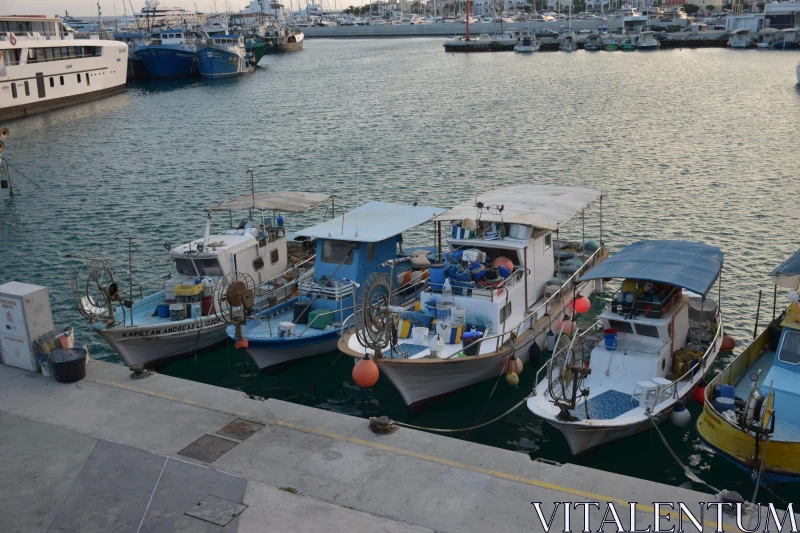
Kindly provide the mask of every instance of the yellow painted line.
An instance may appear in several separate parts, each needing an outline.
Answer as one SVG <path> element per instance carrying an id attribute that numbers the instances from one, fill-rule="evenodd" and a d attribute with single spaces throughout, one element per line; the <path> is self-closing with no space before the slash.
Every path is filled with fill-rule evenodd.
<path id="1" fill-rule="evenodd" d="M 329 438 L 335 440 L 347 442 L 443 465 L 483 474 L 502 479 L 579 497 L 598 502 L 604 501 L 621 504 L 628 508 L 630 504 L 627 500 L 564 486 L 552 483 L 458 462 L 447 459 L 358 438 L 344 435 L 325 430 L 302 426 L 289 422 L 263 418 L 256 418 L 251 414 L 211 409 L 215 411 L 234 416 Z M 90 379 L 94 382 L 171 401 L 202 407 L 204 407 L 196 402 L 124 384 L 97 379 Z M 637 503 L 635 507 L 637 511 L 653 514 L 655 510 L 653 506 Z M 679 512 L 668 510 L 661 510 L 661 516 L 678 519 Z M 716 522 L 704 520 L 702 524 L 712 529 L 717 527 Z"/>

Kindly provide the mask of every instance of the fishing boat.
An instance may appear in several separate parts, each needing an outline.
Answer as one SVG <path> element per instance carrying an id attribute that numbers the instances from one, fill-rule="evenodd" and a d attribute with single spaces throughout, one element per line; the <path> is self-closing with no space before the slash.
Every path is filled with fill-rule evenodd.
<path id="1" fill-rule="evenodd" d="M 191 76 L 197 73 L 196 48 L 197 36 L 195 32 L 181 28 L 170 29 L 162 28 L 152 34 L 149 44 L 137 46 L 134 52 L 135 59 L 139 61 L 151 76 L 159 78 L 174 78 Z"/>
<path id="2" fill-rule="evenodd" d="M 627 38 L 621 43 L 620 48 L 623 51 L 635 51 L 637 47 L 635 40 L 631 38 Z"/>
<path id="3" fill-rule="evenodd" d="M 560 186 L 518 185 L 476 194 L 474 198 L 439 215 L 434 219 L 438 224 L 435 263 L 430 269 L 430 281 L 418 296 L 407 298 L 401 293 L 387 294 L 388 281 L 377 278 L 361 285 L 355 313 L 345 326 L 338 348 L 353 359 L 373 358 L 381 373 L 393 383 L 410 409 L 418 409 L 433 399 L 490 379 L 498 379 L 509 365 L 526 363 L 546 346 L 548 333 L 565 313 L 571 313 L 570 305 L 575 298 L 602 287 L 602 282 L 577 282 L 578 276 L 589 271 L 608 256 L 601 243 L 581 242 L 568 244 L 556 238 L 564 225 L 575 216 L 583 216 L 584 211 L 601 196 L 598 190 Z M 442 244 L 443 224 L 449 249 L 445 254 Z"/>
<path id="4" fill-rule="evenodd" d="M 94 39 L 75 39 L 59 20 L 36 16 L 1 16 L 0 21 L 0 70 L 0 120 L 25 117 L 29 115 L 124 92 L 128 59 L 128 48 L 124 42 Z"/>
<path id="5" fill-rule="evenodd" d="M 600 35 L 596 33 L 593 33 L 587 36 L 584 46 L 584 50 L 589 51 L 599 51 L 603 49 L 603 46 Z"/>
<path id="6" fill-rule="evenodd" d="M 197 60 L 197 67 L 201 76 L 212 79 L 218 79 L 234 77 L 253 72 L 255 67 L 255 58 L 253 54 L 247 52 L 243 34 L 207 34 L 205 38 L 200 40 L 195 56 Z"/>
<path id="7" fill-rule="evenodd" d="M 651 31 L 642 31 L 639 36 L 638 43 L 638 49 L 641 51 L 650 51 L 657 50 L 661 47 L 659 41 L 655 37 L 655 32 Z"/>
<path id="8" fill-rule="evenodd" d="M 578 44 L 576 39 L 574 35 L 569 34 L 567 35 L 563 35 L 561 40 L 560 47 L 561 51 L 570 52 L 578 50 Z"/>
<path id="9" fill-rule="evenodd" d="M 401 205 L 381 202 L 369 202 L 346 214 L 298 232 L 298 236 L 316 240 L 316 255 L 313 277 L 301 283 L 296 297 L 280 305 L 272 305 L 248 319 L 245 324 L 235 323 L 228 328 L 228 335 L 235 342 L 244 338 L 247 352 L 262 371 L 271 371 L 284 364 L 304 358 L 329 352 L 336 349 L 344 319 L 352 314 L 354 306 L 354 288 L 361 284 L 373 272 L 388 270 L 380 265 L 388 261 L 412 257 L 410 249 L 403 250 L 402 233 L 426 222 L 445 210 L 440 208 Z M 408 291 L 411 286 L 421 287 L 421 283 L 427 276 L 427 261 L 422 260 L 422 266 L 409 262 L 403 263 L 406 268 L 395 270 L 396 277 L 391 284 L 395 290 Z M 423 259 L 430 250 L 423 250 Z"/>
<path id="10" fill-rule="evenodd" d="M 747 29 L 738 29 L 733 31 L 727 42 L 728 47 L 733 48 L 753 48 L 755 40 L 753 32 Z"/>
<path id="11" fill-rule="evenodd" d="M 800 250 L 772 272 L 771 276 L 775 286 L 775 302 L 778 287 L 791 289 L 789 306 L 777 316 L 773 306 L 773 319 L 765 329 L 755 336 L 758 326 L 757 318 L 753 341 L 716 376 L 705 389 L 703 411 L 697 422 L 697 430 L 703 440 L 711 447 L 752 475 L 759 484 L 800 481 L 800 353 L 800 297 L 797 292 L 800 287 Z"/>
<path id="12" fill-rule="evenodd" d="M 134 286 L 132 279 L 127 287 L 115 279 L 108 260 L 90 258 L 79 268 L 73 268 L 73 296 L 77 311 L 88 319 L 93 328 L 114 350 L 128 367 L 137 371 L 147 368 L 156 368 L 170 361 L 191 355 L 225 340 L 227 324 L 219 314 L 225 295 L 218 290 L 229 285 L 228 279 L 251 278 L 255 293 L 260 298 L 282 301 L 290 298 L 297 283 L 311 273 L 313 252 L 301 242 L 288 242 L 281 213 L 301 213 L 330 200 L 329 195 L 297 192 L 255 193 L 210 207 L 204 236 L 178 246 L 166 245 L 168 256 L 174 264 L 174 272 Z M 234 213 L 247 212 L 246 218 L 217 234 L 212 233 L 211 213 L 227 213 L 232 224 Z M 124 298 L 120 295 L 127 288 L 130 293 Z M 145 293 L 155 287 L 153 294 Z"/>
<path id="13" fill-rule="evenodd" d="M 536 52 L 540 50 L 540 43 L 531 35 L 523 37 L 521 42 L 514 47 L 514 51 L 518 53 L 527 53 Z"/>
<path id="14" fill-rule="evenodd" d="M 266 53 L 271 54 L 293 52 L 302 50 L 304 45 L 304 34 L 298 27 L 284 24 L 280 25 L 272 25 L 265 34 L 264 39 L 267 44 Z"/>
<path id="15" fill-rule="evenodd" d="M 589 329 L 581 333 L 576 328 L 559 334 L 553 357 L 538 370 L 534 393 L 527 401 L 528 409 L 561 432 L 575 456 L 593 448 L 646 430 L 669 419 L 672 411 L 684 401 L 712 369 L 722 344 L 723 326 L 721 312 L 708 294 L 719 279 L 724 255 L 717 247 L 688 241 L 642 241 L 628 246 L 582 276 L 581 281 L 615 278 L 624 280 L 599 319 L 603 334 L 598 343 L 590 342 Z"/>
<path id="16" fill-rule="evenodd" d="M 799 61 L 796 67 L 796 75 L 798 84 L 800 85 L 800 63 Z"/>
<path id="17" fill-rule="evenodd" d="M 604 51 L 618 51 L 619 49 L 619 45 L 615 39 L 612 39 L 604 43 L 603 48 Z"/>

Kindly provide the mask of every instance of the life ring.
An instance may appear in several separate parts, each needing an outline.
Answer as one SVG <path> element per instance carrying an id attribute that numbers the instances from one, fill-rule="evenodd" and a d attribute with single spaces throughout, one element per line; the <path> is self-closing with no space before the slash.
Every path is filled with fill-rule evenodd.
<path id="1" fill-rule="evenodd" d="M 9 41 L 12 46 L 15 45 L 16 45 L 17 42 L 15 37 L 12 33 L 9 38 Z"/>

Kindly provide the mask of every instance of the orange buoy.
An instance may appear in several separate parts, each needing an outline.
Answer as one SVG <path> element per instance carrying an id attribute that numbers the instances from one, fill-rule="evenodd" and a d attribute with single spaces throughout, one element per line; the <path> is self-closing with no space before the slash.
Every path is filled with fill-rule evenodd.
<path id="1" fill-rule="evenodd" d="M 248 349 L 249 343 L 246 338 L 242 337 L 239 337 L 235 342 L 235 349 L 240 351 Z"/>
<path id="2" fill-rule="evenodd" d="M 522 362 L 519 358 L 513 356 L 506 362 L 506 373 L 516 373 L 517 375 L 521 374 L 522 370 L 523 370 L 524 366 Z"/>
<path id="3" fill-rule="evenodd" d="M 574 326 L 574 322 L 570 320 L 565 320 L 562 324 L 562 330 L 564 335 L 571 335 L 573 332 Z"/>
<path id="4" fill-rule="evenodd" d="M 379 378 L 379 369 L 376 363 L 367 356 L 364 357 L 364 358 L 357 362 L 353 369 L 352 376 L 356 384 L 363 388 L 369 388 L 375 385 Z"/>
<path id="5" fill-rule="evenodd" d="M 517 386 L 519 383 L 519 379 L 518 375 L 514 372 L 508 372 L 506 375 L 506 380 L 509 385 L 513 386 Z"/>
<path id="6" fill-rule="evenodd" d="M 725 334 L 723 337 L 721 345 L 721 349 L 725 351 L 732 351 L 735 346 L 735 340 L 732 336 Z"/>
<path id="7" fill-rule="evenodd" d="M 585 313 L 589 311 L 591 307 L 591 302 L 586 296 L 582 296 L 574 300 L 573 305 L 574 310 L 578 313 Z"/>
<path id="8" fill-rule="evenodd" d="M 695 400 L 698 404 L 703 405 L 705 401 L 705 396 L 706 386 L 702 385 L 695 388 L 693 395 Z"/>

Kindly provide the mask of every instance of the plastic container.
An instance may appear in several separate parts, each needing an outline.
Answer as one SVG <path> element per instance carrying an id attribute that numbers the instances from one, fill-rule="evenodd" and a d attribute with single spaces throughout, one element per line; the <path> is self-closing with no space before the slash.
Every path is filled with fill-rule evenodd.
<path id="1" fill-rule="evenodd" d="M 532 237 L 533 232 L 533 228 L 530 226 L 525 226 L 518 224 L 510 224 L 508 231 L 508 238 L 527 241 Z"/>
<path id="2" fill-rule="evenodd" d="M 433 317 L 437 317 L 437 301 L 433 300 L 429 300 L 429 301 L 425 303 L 425 312 L 426 316 Z"/>
<path id="3" fill-rule="evenodd" d="M 73 348 L 71 349 L 58 349 L 54 350 L 50 358 L 50 371 L 57 381 L 63 383 L 70 383 L 82 380 L 86 375 L 86 366 L 87 352 L 85 348 Z"/>
<path id="4" fill-rule="evenodd" d="M 177 321 L 185 319 L 185 305 L 180 303 L 169 304 L 169 313 L 171 321 Z"/>
<path id="5" fill-rule="evenodd" d="M 721 413 L 727 411 L 735 410 L 735 402 L 733 398 L 721 397 L 715 398 L 715 406 L 717 411 Z"/>
<path id="6" fill-rule="evenodd" d="M 169 318 L 170 316 L 170 304 L 168 303 L 162 303 L 157 305 L 157 314 L 159 318 Z"/>
<path id="7" fill-rule="evenodd" d="M 413 327 L 412 330 L 412 340 L 413 344 L 423 346 L 427 345 L 429 332 L 429 328 L 421 327 Z"/>
<path id="8" fill-rule="evenodd" d="M 462 325 L 465 324 L 465 319 L 467 311 L 466 309 L 458 306 L 453 306 L 450 310 L 451 322 Z"/>
<path id="9" fill-rule="evenodd" d="M 196 304 L 192 304 L 192 318 L 198 319 L 197 318 L 202 318 L 202 304 L 198 303 L 194 303 Z"/>
<path id="10" fill-rule="evenodd" d="M 203 298 L 202 303 L 202 312 L 203 316 L 207 316 L 212 313 L 213 303 L 213 298 L 209 296 Z"/>
<path id="11" fill-rule="evenodd" d="M 446 321 L 440 321 L 436 323 L 436 328 L 437 336 L 444 341 L 445 344 L 457 344 L 462 341 L 463 325 L 457 324 L 459 325 Z"/>
<path id="12" fill-rule="evenodd" d="M 440 321 L 449 319 L 450 314 L 450 310 L 453 305 L 451 302 L 441 301 L 436 303 L 436 319 Z"/>
<path id="13" fill-rule="evenodd" d="M 723 384 L 719 386 L 719 396 L 724 398 L 728 398 L 735 399 L 735 387 L 728 385 Z"/>
<path id="14" fill-rule="evenodd" d="M 174 287 L 173 291 L 177 298 L 179 296 L 186 297 L 195 297 L 199 296 L 203 293 L 204 287 L 204 283 L 201 283 L 196 284 L 188 285 L 181 283 Z"/>
<path id="15" fill-rule="evenodd" d="M 311 311 L 311 302 L 295 302 L 293 310 L 293 324 L 307 324 L 309 319 L 309 315 Z"/>
<path id="16" fill-rule="evenodd" d="M 473 356 L 478 355 L 480 348 L 481 343 L 475 342 L 482 337 L 482 333 L 477 331 L 471 331 L 463 334 L 462 339 L 464 347 L 464 353 L 468 356 Z"/>
<path id="17" fill-rule="evenodd" d="M 441 292 L 444 284 L 445 279 L 445 265 L 441 263 L 437 263 L 431 265 L 429 269 L 430 287 L 435 292 Z"/>
<path id="18" fill-rule="evenodd" d="M 615 351 L 618 345 L 618 330 L 614 328 L 609 328 L 604 330 L 604 336 L 605 346 L 607 351 Z"/>

